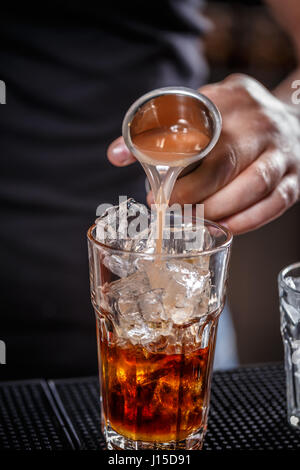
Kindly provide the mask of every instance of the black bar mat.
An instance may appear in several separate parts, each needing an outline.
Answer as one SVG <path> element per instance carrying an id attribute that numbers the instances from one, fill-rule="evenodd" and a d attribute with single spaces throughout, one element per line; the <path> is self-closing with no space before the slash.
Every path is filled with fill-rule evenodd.
<path id="1" fill-rule="evenodd" d="M 30 380 L 32 381 L 8 382 L 0 383 L 0 450 L 63 450 L 76 448 L 73 437 L 66 428 L 59 411 L 54 402 L 46 382 L 41 380 Z"/>
<path id="2" fill-rule="evenodd" d="M 97 377 L 86 377 L 88 378 L 62 379 L 48 382 L 55 401 L 60 410 L 60 412 L 66 422 L 71 424 L 73 431 L 80 442 L 80 450 L 106 450 L 105 442 L 100 430 L 99 384 Z"/>
<path id="3" fill-rule="evenodd" d="M 234 450 L 279 450 L 300 449 L 300 432 L 290 427 L 287 421 L 285 386 L 285 373 L 282 365 L 275 364 L 255 367 L 242 367 L 231 371 L 214 373 L 211 406 L 209 415 L 208 430 L 205 441 L 204 448 L 208 450 L 221 450 L 225 449 Z"/>
<path id="4" fill-rule="evenodd" d="M 300 432 L 291 428 L 287 423 L 286 414 L 285 379 L 283 366 L 276 364 L 262 366 L 242 367 L 229 371 L 213 373 L 212 394 L 207 433 L 204 445 L 204 450 L 261 450 L 300 449 Z M 105 450 L 105 443 L 100 431 L 99 389 L 97 378 L 91 378 L 71 379 L 51 381 L 50 386 L 57 405 L 65 419 L 70 421 L 81 444 L 81 449 Z"/>

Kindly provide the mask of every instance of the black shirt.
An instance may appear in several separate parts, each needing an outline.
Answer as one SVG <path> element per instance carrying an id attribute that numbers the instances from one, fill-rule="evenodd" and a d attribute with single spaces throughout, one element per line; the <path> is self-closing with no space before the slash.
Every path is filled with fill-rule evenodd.
<path id="1" fill-rule="evenodd" d="M 97 205 L 104 202 L 118 203 L 118 195 L 126 195 L 145 202 L 144 172 L 138 163 L 123 169 L 114 168 L 106 159 L 106 148 L 111 141 L 120 135 L 122 118 L 130 104 L 143 93 L 160 86 L 181 85 L 197 88 L 205 81 L 207 68 L 201 53 L 201 37 L 206 26 L 200 11 L 202 0 L 169 0 L 146 2 L 136 0 L 128 2 L 111 0 L 97 3 L 67 1 L 35 2 L 31 9 L 29 2 L 1 5 L 0 32 L 0 79 L 5 81 L 7 89 L 7 104 L 0 107 L 0 208 L 1 212 L 0 243 L 1 270 L 0 275 L 1 304 L 0 337 L 7 345 L 7 365 L 0 368 L 0 377 L 49 376 L 90 374 L 96 372 L 96 347 L 94 319 L 89 294 L 86 230 L 94 222 Z"/>

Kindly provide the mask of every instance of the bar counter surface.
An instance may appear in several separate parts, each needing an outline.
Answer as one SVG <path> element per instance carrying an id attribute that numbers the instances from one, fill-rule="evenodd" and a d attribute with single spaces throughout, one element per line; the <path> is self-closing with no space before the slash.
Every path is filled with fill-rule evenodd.
<path id="1" fill-rule="evenodd" d="M 99 390 L 97 377 L 82 378 L 51 380 L 39 379 L 24 381 L 0 382 L 0 450 L 105 450 L 105 443 L 100 431 Z M 208 430 L 203 447 L 204 451 L 221 450 L 300 450 L 300 431 L 289 426 L 286 416 L 285 377 L 282 364 L 267 364 L 263 365 L 241 367 L 227 371 L 216 371 L 213 376 L 211 403 L 208 424 Z"/>

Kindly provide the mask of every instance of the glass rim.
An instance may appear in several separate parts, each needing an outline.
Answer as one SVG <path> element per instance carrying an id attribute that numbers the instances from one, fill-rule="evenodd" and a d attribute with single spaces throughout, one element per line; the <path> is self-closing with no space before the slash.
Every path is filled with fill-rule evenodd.
<path id="1" fill-rule="evenodd" d="M 210 225 L 224 233 L 226 237 L 225 241 L 221 245 L 214 248 L 209 249 L 197 252 L 198 253 L 181 253 L 169 254 L 137 252 L 132 251 L 123 249 L 117 249 L 103 243 L 99 241 L 94 237 L 92 233 L 97 224 L 95 223 L 88 229 L 87 234 L 88 240 L 98 246 L 112 253 L 117 254 L 129 254 L 134 255 L 138 257 L 145 258 L 158 258 L 162 259 L 175 258 L 193 258 L 201 256 L 210 255 L 227 249 L 232 245 L 233 235 L 231 231 L 225 227 L 217 223 L 204 218 L 199 218 L 192 216 L 191 219 L 194 220 L 200 220 L 204 222 L 204 225 Z"/>
<path id="2" fill-rule="evenodd" d="M 300 262 L 296 262 L 285 267 L 279 272 L 278 279 L 281 285 L 285 288 L 286 288 L 292 292 L 297 294 L 300 295 L 300 290 L 293 287 L 286 283 L 286 282 L 285 278 L 288 272 L 296 268 L 300 268 Z"/>

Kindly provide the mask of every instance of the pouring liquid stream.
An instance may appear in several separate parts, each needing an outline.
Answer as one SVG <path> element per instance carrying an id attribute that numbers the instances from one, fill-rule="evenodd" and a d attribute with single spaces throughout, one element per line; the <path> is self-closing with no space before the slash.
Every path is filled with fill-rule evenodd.
<path id="1" fill-rule="evenodd" d="M 190 164 L 191 157 L 200 153 L 208 144 L 210 140 L 210 136 L 203 130 L 180 124 L 178 124 L 168 127 L 167 126 L 148 130 L 134 136 L 132 139 L 133 144 L 137 147 L 140 153 L 146 157 L 144 161 L 140 160 L 148 179 L 153 195 L 154 202 L 157 214 L 157 221 L 156 232 L 157 236 L 156 253 L 161 254 L 163 250 L 163 239 L 165 220 L 165 216 L 175 182 L 182 170 Z"/>

